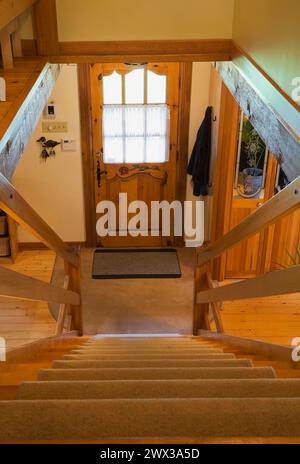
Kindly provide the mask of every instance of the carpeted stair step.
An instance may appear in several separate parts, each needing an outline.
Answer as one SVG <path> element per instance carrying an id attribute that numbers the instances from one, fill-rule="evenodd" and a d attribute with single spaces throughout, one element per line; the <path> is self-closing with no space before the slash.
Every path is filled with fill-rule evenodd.
<path id="1" fill-rule="evenodd" d="M 143 359 L 138 360 L 64 360 L 57 360 L 53 362 L 53 369 L 71 369 L 94 368 L 147 368 L 182 367 L 252 367 L 252 362 L 247 359 L 203 359 L 199 360 L 163 359 L 159 360 Z"/>
<path id="2" fill-rule="evenodd" d="M 142 380 L 96 381 L 64 381 L 24 382 L 19 386 L 18 395 L 18 399 L 96 399 L 127 398 L 205 398 L 213 397 L 218 398 L 241 398 L 245 397 L 249 398 L 262 397 L 300 397 L 300 379 L 260 379 L 200 380 L 196 379 L 194 380 Z"/>
<path id="3" fill-rule="evenodd" d="M 193 350 L 135 350 L 131 348 L 127 350 L 103 350 L 95 351 L 93 350 L 84 352 L 80 350 L 72 351 L 72 354 L 79 354 L 83 353 L 90 354 L 98 354 L 116 355 L 116 356 L 124 354 L 133 355 L 135 356 L 136 354 L 143 355 L 141 354 L 155 355 L 155 354 L 168 356 L 168 354 L 177 355 L 177 356 L 182 354 L 187 355 L 195 355 L 203 353 L 222 353 L 222 351 L 213 352 L 209 351 Z"/>
<path id="4" fill-rule="evenodd" d="M 186 360 L 195 359 L 235 359 L 235 355 L 230 353 L 219 353 L 215 354 L 207 353 L 201 353 L 190 355 L 186 355 L 181 353 L 175 354 L 170 353 L 156 354 L 146 353 L 126 353 L 118 355 L 102 354 L 101 353 L 97 354 L 91 353 L 93 354 L 67 354 L 63 356 L 63 359 L 69 360 L 73 359 L 82 360 L 86 359 L 97 360 L 125 360 L 154 359 L 188 359 Z"/>
<path id="5" fill-rule="evenodd" d="M 38 380 L 102 380 L 151 379 L 224 379 L 275 378 L 276 376 L 274 369 L 271 367 L 261 367 L 257 368 L 247 367 L 235 367 L 203 368 L 197 367 L 189 368 L 179 367 L 173 368 L 104 368 L 100 369 L 94 368 L 72 369 L 40 369 L 38 372 Z"/>
<path id="6" fill-rule="evenodd" d="M 190 398 L 188 399 L 124 399 L 102 400 L 21 400 L 0 402 L 0 441 L 35 440 L 96 440 L 106 438 L 119 438 L 134 437 L 139 438 L 156 437 L 217 437 L 221 436 L 238 437 L 300 436 L 300 399 L 264 398 L 246 399 L 198 399 Z"/>

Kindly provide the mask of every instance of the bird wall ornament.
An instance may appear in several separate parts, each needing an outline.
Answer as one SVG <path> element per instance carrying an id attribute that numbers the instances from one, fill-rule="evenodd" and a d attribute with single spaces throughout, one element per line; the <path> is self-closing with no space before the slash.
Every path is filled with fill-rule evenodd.
<path id="1" fill-rule="evenodd" d="M 55 150 L 54 149 L 57 145 L 61 145 L 61 142 L 58 142 L 54 140 L 48 140 L 43 136 L 42 136 L 35 142 L 40 143 L 40 144 L 43 149 L 40 156 L 42 160 L 46 161 L 50 156 L 55 156 L 56 154 Z"/>

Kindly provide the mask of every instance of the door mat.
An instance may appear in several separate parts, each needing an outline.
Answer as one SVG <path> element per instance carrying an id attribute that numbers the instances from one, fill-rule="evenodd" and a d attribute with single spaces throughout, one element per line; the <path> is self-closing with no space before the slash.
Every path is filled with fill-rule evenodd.
<path id="1" fill-rule="evenodd" d="M 176 248 L 124 248 L 120 249 L 114 248 L 104 248 L 102 249 L 96 249 L 94 253 L 92 275 L 92 279 L 115 279 L 138 278 L 177 278 L 181 277 L 181 271 Z"/>

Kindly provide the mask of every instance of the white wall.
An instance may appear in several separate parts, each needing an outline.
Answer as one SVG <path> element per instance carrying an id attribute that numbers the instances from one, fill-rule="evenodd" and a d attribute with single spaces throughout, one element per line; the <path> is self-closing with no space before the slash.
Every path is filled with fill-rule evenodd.
<path id="1" fill-rule="evenodd" d="M 209 105 L 210 82 L 211 70 L 211 63 L 203 63 L 197 62 L 193 64 L 192 81 L 191 98 L 190 117 L 189 140 L 189 157 L 190 157 L 196 138 L 198 130 L 204 118 L 206 109 Z M 192 201 L 203 200 L 203 197 L 197 197 L 193 196 L 193 186 L 191 180 L 191 176 L 187 175 L 186 199 Z M 208 240 L 208 224 L 209 224 L 207 216 L 208 212 L 207 199 L 205 199 L 205 240 Z"/>
<path id="2" fill-rule="evenodd" d="M 64 65 L 49 101 L 54 101 L 57 105 L 57 121 L 68 121 L 68 134 L 53 133 L 47 134 L 42 133 L 41 118 L 33 135 L 19 163 L 12 179 L 13 183 L 19 192 L 64 241 L 80 242 L 85 240 L 85 232 L 84 209 L 82 171 L 80 137 L 80 125 L 77 68 L 75 65 Z M 48 158 L 46 162 L 40 159 L 41 147 L 36 141 L 41 135 L 59 141 L 62 137 L 75 138 L 77 146 L 75 152 L 62 152 L 59 146 L 56 152 L 56 157 Z M 19 226 L 19 242 L 32 242 L 37 240 L 29 233 Z"/>

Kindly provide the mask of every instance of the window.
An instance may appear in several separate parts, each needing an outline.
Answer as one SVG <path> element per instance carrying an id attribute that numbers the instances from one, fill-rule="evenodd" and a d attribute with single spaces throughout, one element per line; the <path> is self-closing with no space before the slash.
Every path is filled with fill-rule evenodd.
<path id="1" fill-rule="evenodd" d="M 116 71 L 109 75 L 103 77 L 103 159 L 105 163 L 162 163 L 168 161 L 169 141 L 169 109 L 166 103 L 167 95 L 167 76 L 159 75 L 143 67 L 121 74 Z"/>
<path id="2" fill-rule="evenodd" d="M 235 182 L 235 186 L 240 196 L 247 198 L 255 198 L 260 196 L 260 193 L 264 187 L 268 158 L 268 149 L 263 141 L 245 114 L 241 113 L 241 118 L 239 139 Z"/>

